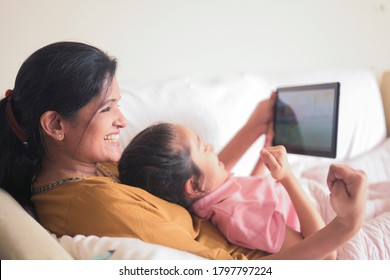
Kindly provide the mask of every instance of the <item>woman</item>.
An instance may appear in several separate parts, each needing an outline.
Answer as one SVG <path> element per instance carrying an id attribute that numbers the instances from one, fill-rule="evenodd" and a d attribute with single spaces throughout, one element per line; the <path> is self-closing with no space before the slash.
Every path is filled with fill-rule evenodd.
<path id="1" fill-rule="evenodd" d="M 230 244 L 215 227 L 205 220 L 194 218 L 183 208 L 160 199 L 138 188 L 119 184 L 116 162 L 120 156 L 120 149 L 118 140 L 120 129 L 126 126 L 126 122 L 118 106 L 120 91 L 115 77 L 116 61 L 97 48 L 85 44 L 73 42 L 60 42 L 46 46 L 32 54 L 23 64 L 17 75 L 14 89 L 6 91 L 6 98 L 0 101 L 0 184 L 22 204 L 32 201 L 38 214 L 38 219 L 45 228 L 58 235 L 86 235 L 136 237 L 148 242 L 155 243 L 194 253 L 209 259 L 255 259 L 264 257 L 266 253 L 256 250 L 251 250 Z M 330 172 L 330 187 L 336 189 L 333 196 L 336 213 L 342 213 L 326 227 L 288 250 L 282 251 L 266 258 L 323 258 L 351 237 L 361 225 L 364 189 L 364 176 L 359 172 L 335 165 Z M 272 117 L 273 97 L 260 103 L 245 125 L 219 155 L 229 171 L 251 144 L 266 131 Z M 316 246 L 326 246 L 326 255 L 316 253 Z"/>

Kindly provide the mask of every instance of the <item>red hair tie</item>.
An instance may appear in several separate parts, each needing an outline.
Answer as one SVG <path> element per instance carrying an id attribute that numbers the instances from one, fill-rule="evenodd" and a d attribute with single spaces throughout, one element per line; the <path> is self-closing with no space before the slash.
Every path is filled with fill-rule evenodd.
<path id="1" fill-rule="evenodd" d="M 5 94 L 6 98 L 11 97 L 13 94 L 13 90 L 9 89 L 5 92 Z"/>
<path id="2" fill-rule="evenodd" d="M 5 94 L 7 100 L 6 103 L 5 109 L 6 117 L 8 124 L 15 135 L 23 142 L 27 142 L 27 136 L 23 130 L 18 123 L 14 116 L 10 100 L 11 99 L 13 94 L 13 90 L 9 89 L 8 89 Z"/>

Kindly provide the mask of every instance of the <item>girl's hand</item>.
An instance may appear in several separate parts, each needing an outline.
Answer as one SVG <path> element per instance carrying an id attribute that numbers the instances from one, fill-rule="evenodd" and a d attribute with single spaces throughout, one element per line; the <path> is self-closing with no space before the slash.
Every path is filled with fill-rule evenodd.
<path id="1" fill-rule="evenodd" d="M 264 132 L 268 131 L 268 129 L 270 125 L 273 120 L 274 114 L 274 106 L 276 98 L 276 94 L 274 91 L 269 98 L 260 102 L 252 113 L 247 122 L 247 125 L 252 128 L 256 130 L 258 129 Z"/>
<path id="2" fill-rule="evenodd" d="M 286 150 L 284 146 L 279 145 L 279 146 L 270 147 L 266 147 L 262 149 L 260 153 L 263 161 L 265 165 L 268 169 L 275 180 L 281 181 L 291 174 L 287 159 L 287 155 Z"/>
<path id="3" fill-rule="evenodd" d="M 364 216 L 366 185 L 366 177 L 364 172 L 356 170 L 344 165 L 338 165 L 332 164 L 330 167 L 327 179 L 327 183 L 330 190 L 331 191 L 330 200 L 332 206 L 337 215 L 336 219 L 338 219 L 343 225 L 357 229 L 361 227 L 364 220 Z"/>

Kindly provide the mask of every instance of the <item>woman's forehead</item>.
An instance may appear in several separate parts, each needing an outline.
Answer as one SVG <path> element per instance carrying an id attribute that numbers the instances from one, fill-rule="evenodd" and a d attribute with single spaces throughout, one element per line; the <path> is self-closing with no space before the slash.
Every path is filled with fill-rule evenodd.
<path id="1" fill-rule="evenodd" d="M 101 92 L 93 99 L 87 104 L 88 107 L 88 105 L 96 110 L 111 102 L 114 102 L 119 100 L 121 96 L 120 95 L 120 89 L 117 82 L 115 78 L 111 81 L 107 79 L 106 79 L 105 83 Z"/>

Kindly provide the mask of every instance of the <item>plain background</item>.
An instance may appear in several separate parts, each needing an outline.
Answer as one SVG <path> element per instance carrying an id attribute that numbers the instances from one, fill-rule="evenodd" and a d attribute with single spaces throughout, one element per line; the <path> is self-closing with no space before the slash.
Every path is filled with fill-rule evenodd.
<path id="1" fill-rule="evenodd" d="M 13 87 L 15 76 L 22 62 L 35 50 L 49 43 L 64 40 L 81 41 L 99 47 L 119 59 L 118 82 L 126 81 L 147 82 L 176 77 L 207 78 L 244 72 L 268 72 L 365 67 L 373 70 L 379 80 L 385 70 L 390 70 L 390 0 L 168 0 L 0 0 L 0 84 L 3 91 Z"/>

